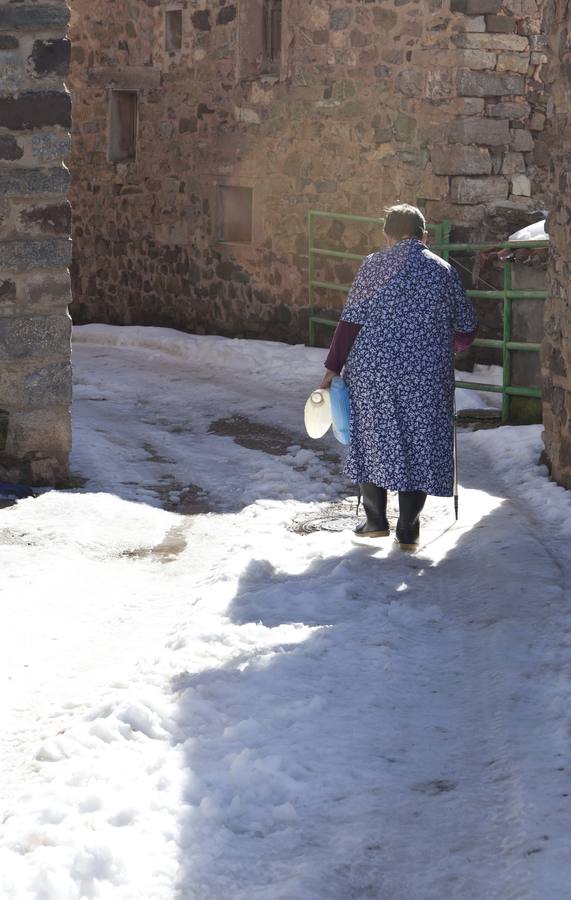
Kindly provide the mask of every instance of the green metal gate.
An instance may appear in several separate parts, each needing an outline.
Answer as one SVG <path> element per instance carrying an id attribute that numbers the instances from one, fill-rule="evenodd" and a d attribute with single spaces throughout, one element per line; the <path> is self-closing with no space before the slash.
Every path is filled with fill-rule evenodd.
<path id="1" fill-rule="evenodd" d="M 518 386 L 511 383 L 512 375 L 511 352 L 518 351 L 539 353 L 541 344 L 512 340 L 512 303 L 521 300 L 546 300 L 547 292 L 543 290 L 525 291 L 512 289 L 513 266 L 511 260 L 505 260 L 503 271 L 503 286 L 501 290 L 467 290 L 468 297 L 503 302 L 503 333 L 500 339 L 476 339 L 474 346 L 498 349 L 502 352 L 503 385 L 496 385 L 457 381 L 455 386 L 479 392 L 493 392 L 502 394 L 502 421 L 507 422 L 510 418 L 512 396 L 541 398 L 540 388 Z M 346 294 L 351 286 L 316 279 L 316 263 L 319 258 L 329 258 L 361 262 L 363 255 L 317 246 L 315 242 L 317 221 L 324 219 L 383 227 L 384 219 L 311 210 L 308 214 L 309 256 L 309 345 L 315 346 L 317 326 L 336 328 L 337 320 L 320 315 L 316 302 L 317 291 L 330 290 Z M 450 242 L 451 222 L 445 221 L 439 224 L 427 225 L 431 237 L 430 248 L 448 261 L 453 253 L 476 253 L 488 250 L 549 247 L 548 241 L 525 241 L 514 243 L 462 244 Z"/>

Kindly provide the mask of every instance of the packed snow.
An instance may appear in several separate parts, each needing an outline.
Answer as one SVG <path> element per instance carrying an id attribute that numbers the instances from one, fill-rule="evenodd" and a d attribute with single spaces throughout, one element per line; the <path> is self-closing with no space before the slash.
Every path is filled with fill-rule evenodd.
<path id="1" fill-rule="evenodd" d="M 454 522 L 452 501 L 428 498 L 419 553 L 407 557 L 388 538 L 355 545 L 351 537 L 351 487 L 342 478 L 343 449 L 330 435 L 313 442 L 303 432 L 304 400 L 322 378 L 323 350 L 187 335 L 164 329 L 88 326 L 75 329 L 74 478 L 68 490 L 49 491 L 0 512 L 3 628 L 0 634 L 0 664 L 5 685 L 1 739 L 0 899 L 5 900 L 270 900 L 565 900 L 571 878 L 569 775 L 571 708 L 569 577 L 571 558 L 571 498 L 539 463 L 542 444 L 540 426 L 460 433 L 460 521 Z M 310 529 L 329 520 L 330 530 Z"/>
<path id="2" fill-rule="evenodd" d="M 542 218 L 542 220 L 527 226 L 511 234 L 508 239 L 510 242 L 542 240 L 549 241 L 549 235 L 546 230 L 547 220 Z"/>

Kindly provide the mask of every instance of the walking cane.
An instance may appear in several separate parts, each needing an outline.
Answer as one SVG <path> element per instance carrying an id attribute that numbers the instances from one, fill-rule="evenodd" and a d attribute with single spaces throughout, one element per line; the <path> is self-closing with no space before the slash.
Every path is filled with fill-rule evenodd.
<path id="1" fill-rule="evenodd" d="M 454 393 L 454 420 L 453 424 L 454 430 L 454 508 L 456 521 L 458 521 L 459 515 L 459 492 L 458 451 L 457 428 L 457 419 L 456 406 L 455 391 Z"/>

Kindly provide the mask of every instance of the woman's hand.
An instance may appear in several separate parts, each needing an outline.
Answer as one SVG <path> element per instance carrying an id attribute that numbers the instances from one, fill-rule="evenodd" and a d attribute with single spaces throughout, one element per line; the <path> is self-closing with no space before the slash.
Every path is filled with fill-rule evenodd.
<path id="1" fill-rule="evenodd" d="M 327 370 L 325 375 L 320 385 L 320 389 L 329 389 L 333 378 L 337 377 L 337 373 L 330 370 Z"/>

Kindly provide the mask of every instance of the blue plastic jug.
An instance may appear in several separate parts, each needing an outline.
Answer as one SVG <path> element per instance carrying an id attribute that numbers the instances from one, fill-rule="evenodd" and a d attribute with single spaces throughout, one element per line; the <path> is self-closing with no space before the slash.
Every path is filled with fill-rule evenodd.
<path id="1" fill-rule="evenodd" d="M 348 390 L 342 377 L 333 377 L 330 387 L 331 415 L 333 432 L 336 439 L 343 444 L 349 444 L 350 440 L 350 400 Z"/>

